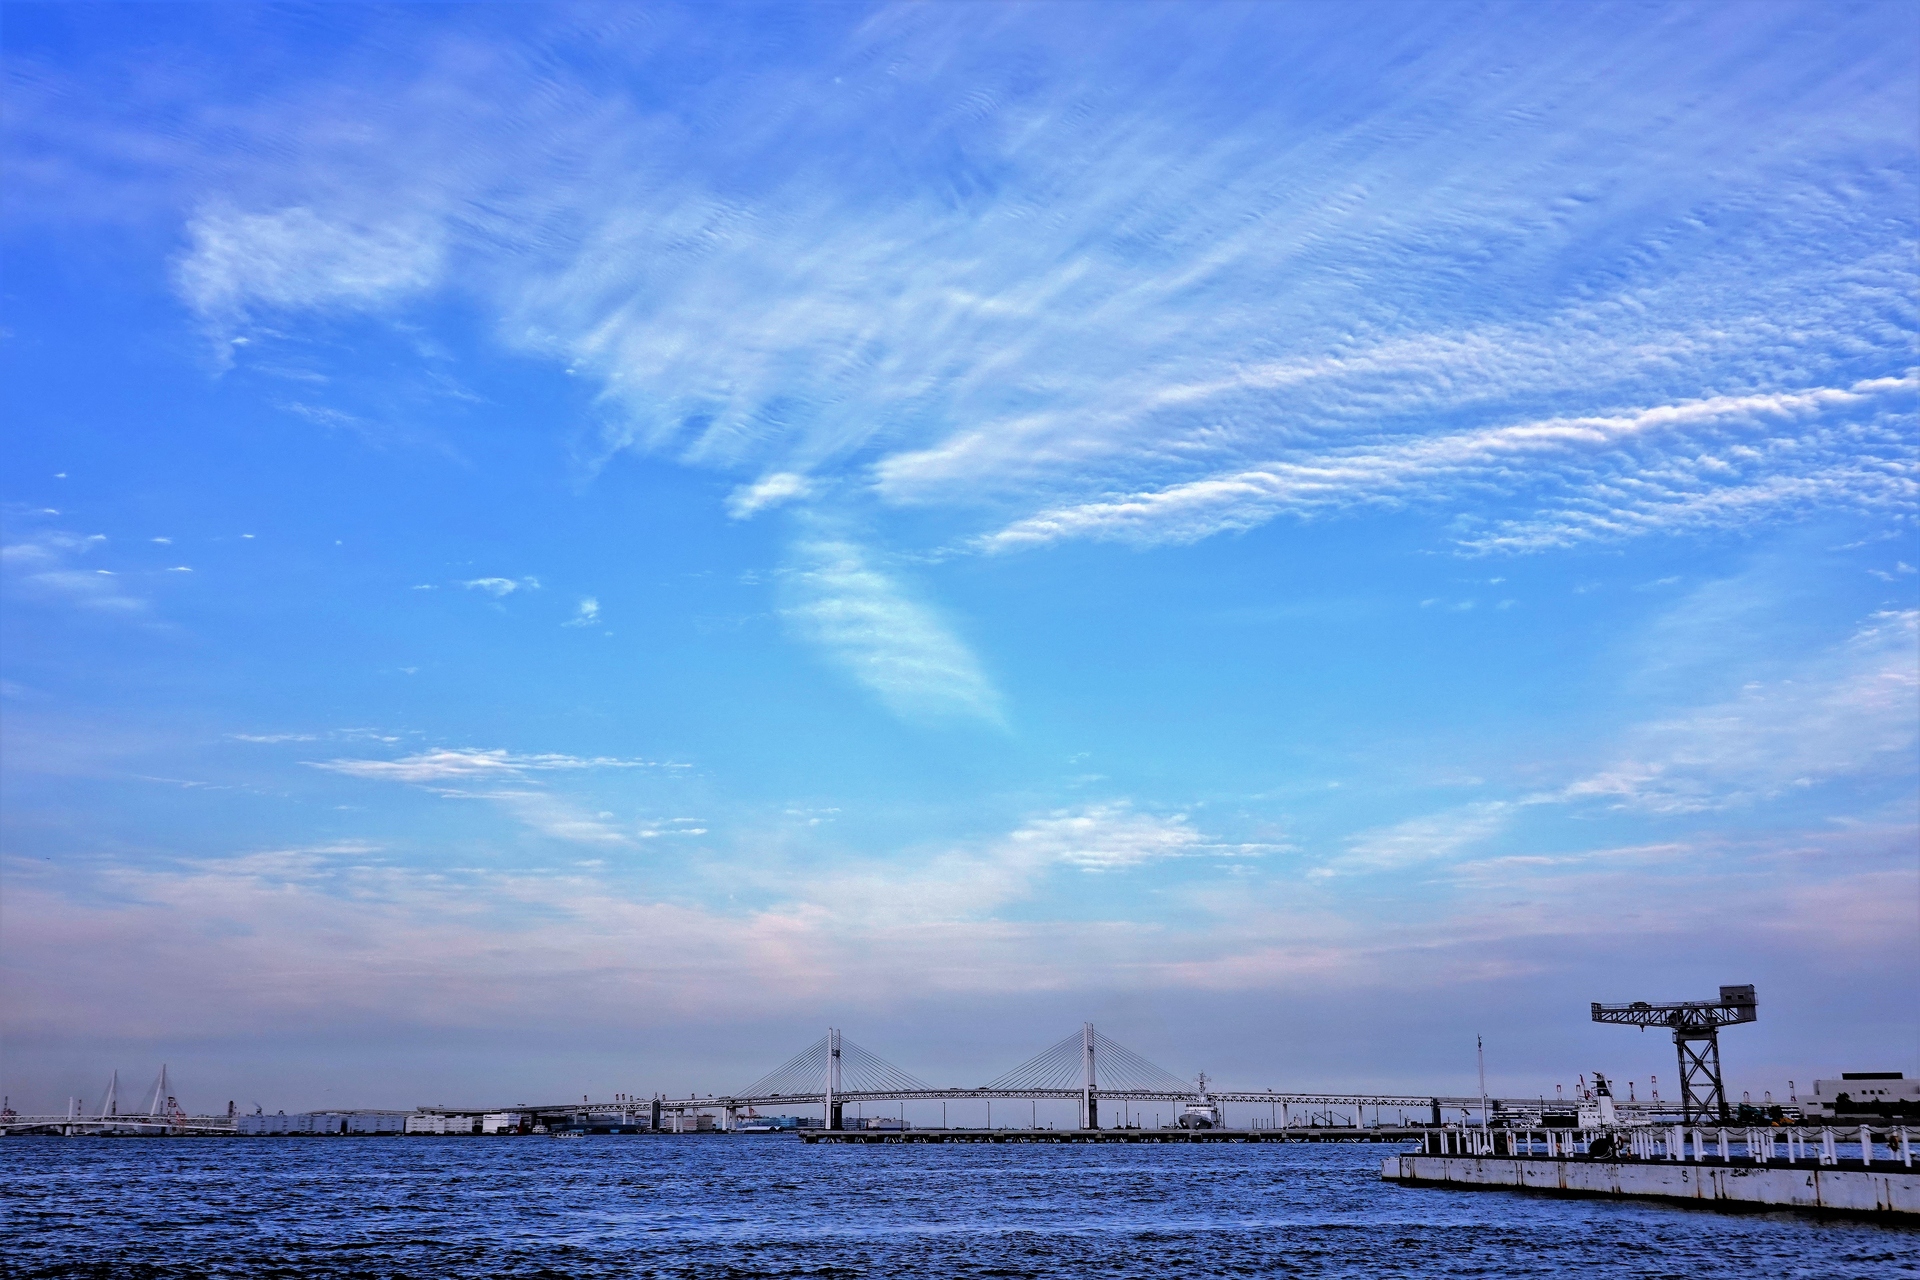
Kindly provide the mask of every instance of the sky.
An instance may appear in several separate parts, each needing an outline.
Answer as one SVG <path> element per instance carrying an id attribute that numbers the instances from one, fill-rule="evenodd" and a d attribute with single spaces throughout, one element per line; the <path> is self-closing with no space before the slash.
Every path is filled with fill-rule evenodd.
<path id="1" fill-rule="evenodd" d="M 1595 1071 L 1674 1088 L 1668 1040 L 1589 1022 L 1589 1001 L 1695 999 L 1753 982 L 1760 1020 L 1725 1037 L 1729 1087 L 1759 1099 L 1843 1070 L 1920 1070 L 1920 362 L 1915 353 L 1920 10 L 1897 4 L 4 5 L 4 574 L 0 576 L 0 1089 L 29 1110 L 168 1070 L 189 1109 L 487 1103 L 740 1088 L 831 1027 L 934 1084 L 978 1084 L 1086 1021 L 1173 1072 L 1240 1087 L 1474 1092 L 1478 1035 L 1493 1091 L 1533 1095 Z"/>

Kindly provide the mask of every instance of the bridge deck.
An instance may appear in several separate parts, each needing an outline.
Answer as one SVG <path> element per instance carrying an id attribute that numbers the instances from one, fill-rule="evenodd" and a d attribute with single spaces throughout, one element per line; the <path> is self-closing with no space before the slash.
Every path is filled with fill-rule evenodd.
<path id="1" fill-rule="evenodd" d="M 1200 1130 L 1162 1129 L 1107 1129 L 1087 1130 L 1007 1129 L 983 1130 L 933 1129 L 885 1130 L 801 1130 L 799 1135 L 804 1143 L 874 1145 L 944 1143 L 1097 1143 L 1158 1144 L 1244 1142 L 1367 1142 L 1390 1143 L 1419 1140 L 1423 1131 L 1412 1128 L 1295 1127 L 1288 1129 L 1222 1129 Z"/>

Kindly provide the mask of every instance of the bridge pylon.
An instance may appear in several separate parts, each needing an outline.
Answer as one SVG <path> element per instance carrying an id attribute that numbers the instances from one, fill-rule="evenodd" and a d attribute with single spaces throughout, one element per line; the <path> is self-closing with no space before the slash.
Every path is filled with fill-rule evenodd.
<path id="1" fill-rule="evenodd" d="M 841 1069 L 842 1053 L 839 1029 L 829 1027 L 827 1034 L 827 1047 L 828 1053 L 824 1105 L 824 1122 L 828 1130 L 840 1130 L 843 1126 L 843 1103 L 836 1101 L 835 1094 L 841 1091 Z"/>
<path id="2" fill-rule="evenodd" d="M 1097 1107 L 1096 1044 L 1094 1025 L 1090 1020 L 1083 1023 L 1082 1036 L 1083 1079 L 1082 1100 L 1082 1129 L 1095 1129 L 1099 1128 Z"/>

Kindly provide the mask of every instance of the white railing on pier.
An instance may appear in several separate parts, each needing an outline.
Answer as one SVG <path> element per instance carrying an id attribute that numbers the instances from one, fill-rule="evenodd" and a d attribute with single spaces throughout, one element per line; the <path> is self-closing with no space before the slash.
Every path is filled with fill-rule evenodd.
<path id="1" fill-rule="evenodd" d="M 1832 1167 L 1844 1161 L 1858 1161 L 1865 1167 L 1882 1164 L 1913 1168 L 1913 1129 L 1864 1125 L 1840 1130 L 1828 1126 L 1815 1130 L 1804 1126 L 1728 1128 L 1675 1126 L 1602 1129 L 1505 1129 L 1468 1127 L 1435 1129 L 1422 1138 L 1425 1154 L 1560 1159 L 1610 1159 L 1728 1165 L 1807 1164 Z"/>

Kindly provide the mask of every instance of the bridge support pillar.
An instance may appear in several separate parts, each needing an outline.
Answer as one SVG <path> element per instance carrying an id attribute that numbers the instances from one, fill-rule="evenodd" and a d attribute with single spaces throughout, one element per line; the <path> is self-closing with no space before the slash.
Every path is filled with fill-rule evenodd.
<path id="1" fill-rule="evenodd" d="M 841 1047 L 839 1029 L 829 1027 L 827 1035 L 827 1047 L 828 1055 L 824 1094 L 824 1122 L 828 1130 L 837 1132 L 842 1126 L 843 1107 L 834 1097 L 840 1086 Z"/>

